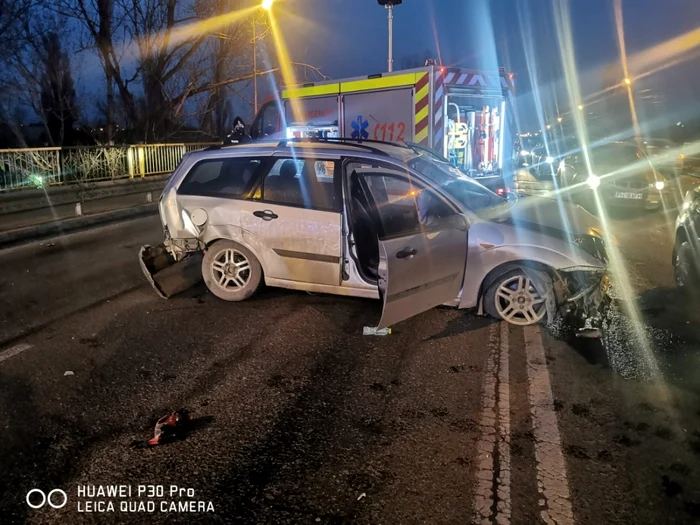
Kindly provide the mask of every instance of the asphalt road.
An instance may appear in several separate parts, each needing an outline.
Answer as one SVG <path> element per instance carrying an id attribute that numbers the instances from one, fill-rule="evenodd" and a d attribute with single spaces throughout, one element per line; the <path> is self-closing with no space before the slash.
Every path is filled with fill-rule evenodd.
<path id="1" fill-rule="evenodd" d="M 372 301 L 266 289 L 251 302 L 224 303 L 199 287 L 170 300 L 161 300 L 148 287 L 135 260 L 139 245 L 159 241 L 158 218 L 142 219 L 2 252 L 2 346 L 0 346 L 0 523 L 515 523 L 635 524 L 696 523 L 700 520 L 699 307 L 672 289 L 671 234 L 664 214 L 612 219 L 609 226 L 620 240 L 630 291 L 623 293 L 622 303 L 640 305 L 633 323 L 627 314 L 613 318 L 605 341 L 566 340 L 565 330 L 510 327 L 470 313 L 438 308 L 394 327 L 391 337 L 363 337 L 361 327 L 377 321 L 380 306 Z M 184 407 L 194 418 L 176 441 L 150 448 L 144 446 L 158 417 Z M 25 499 L 31 489 L 67 492 L 67 505 L 57 509 L 47 505 L 33 510 Z M 102 495 L 90 491 L 120 485 L 125 494 Z M 35 491 L 28 501 L 38 507 L 43 497 Z M 62 494 L 54 492 L 50 500 L 61 507 Z"/>

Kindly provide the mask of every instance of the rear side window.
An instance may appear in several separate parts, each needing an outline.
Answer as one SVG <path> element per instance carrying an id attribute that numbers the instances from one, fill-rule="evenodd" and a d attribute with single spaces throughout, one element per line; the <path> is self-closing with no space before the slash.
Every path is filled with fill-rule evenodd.
<path id="1" fill-rule="evenodd" d="M 221 158 L 202 161 L 194 165 L 180 186 L 178 193 L 188 195 L 196 195 L 229 198 L 245 197 L 255 181 L 255 177 L 262 163 L 261 158 L 240 157 L 236 158 Z"/>
<path id="2" fill-rule="evenodd" d="M 264 179 L 261 192 L 254 196 L 264 201 L 312 209 L 331 211 L 337 211 L 340 203 L 338 178 L 335 174 L 339 173 L 336 161 L 330 160 L 304 159 L 279 159 L 274 163 Z"/>

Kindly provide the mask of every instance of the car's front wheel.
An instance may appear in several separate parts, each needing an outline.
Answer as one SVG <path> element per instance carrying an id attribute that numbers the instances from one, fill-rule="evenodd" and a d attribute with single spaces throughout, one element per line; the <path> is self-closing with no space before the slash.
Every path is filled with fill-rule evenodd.
<path id="1" fill-rule="evenodd" d="M 495 280 L 488 289 L 484 298 L 484 309 L 491 316 L 508 322 L 512 324 L 523 326 L 532 325 L 545 321 L 547 316 L 547 307 L 545 295 L 546 291 L 538 289 L 536 285 L 523 270 L 518 269 L 506 273 Z"/>
<path id="2" fill-rule="evenodd" d="M 694 256 L 692 247 L 688 241 L 682 241 L 675 251 L 674 270 L 676 281 L 679 287 L 690 289 L 698 289 L 700 286 L 700 266 Z"/>
<path id="3" fill-rule="evenodd" d="M 239 301 L 249 298 L 258 290 L 262 282 L 262 268 L 256 257 L 245 247 L 235 242 L 227 240 L 218 240 L 210 246 L 204 256 L 202 264 L 202 273 L 205 283 L 210 291 L 219 298 L 228 301 Z"/>

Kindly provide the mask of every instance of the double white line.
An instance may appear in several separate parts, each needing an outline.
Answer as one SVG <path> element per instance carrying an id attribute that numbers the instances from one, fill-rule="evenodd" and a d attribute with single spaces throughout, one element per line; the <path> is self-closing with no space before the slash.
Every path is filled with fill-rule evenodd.
<path id="1" fill-rule="evenodd" d="M 474 504 L 477 522 L 484 524 L 509 524 L 511 520 L 511 465 L 510 448 L 511 438 L 510 421 L 509 346 L 508 338 L 509 327 L 505 322 L 491 327 L 489 335 L 489 350 L 483 384 L 482 399 L 481 435 L 477 445 L 477 483 Z M 540 514 L 543 524 L 572 525 L 574 520 L 564 458 L 542 340 L 540 327 L 524 327 L 525 346 L 529 392 L 529 402 L 535 445 Z"/>

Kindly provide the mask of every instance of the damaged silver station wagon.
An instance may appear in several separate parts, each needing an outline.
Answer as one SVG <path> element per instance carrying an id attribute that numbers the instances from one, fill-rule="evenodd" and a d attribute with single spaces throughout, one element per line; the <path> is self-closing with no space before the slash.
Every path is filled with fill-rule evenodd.
<path id="1" fill-rule="evenodd" d="M 383 300 L 383 312 L 377 328 L 385 328 L 439 305 L 474 309 L 519 326 L 551 321 L 558 315 L 572 314 L 577 318 L 596 317 L 609 300 L 606 251 L 599 221 L 582 208 L 551 199 L 533 198 L 515 201 L 500 197 L 446 163 L 407 145 L 337 139 L 297 139 L 212 148 L 187 154 L 169 180 L 158 204 L 166 238 L 162 246 L 141 248 L 141 267 L 160 295 L 166 297 L 181 290 L 186 279 L 173 270 L 181 264 L 204 280 L 211 293 L 229 302 L 249 299 L 262 285 Z"/>

